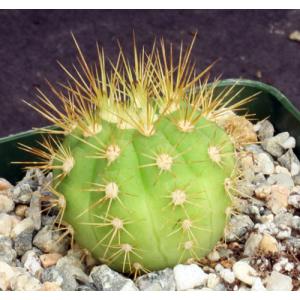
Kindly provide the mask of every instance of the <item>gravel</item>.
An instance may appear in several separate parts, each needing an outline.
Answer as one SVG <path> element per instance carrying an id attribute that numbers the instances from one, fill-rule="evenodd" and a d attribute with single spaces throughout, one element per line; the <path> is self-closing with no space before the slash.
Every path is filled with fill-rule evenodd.
<path id="1" fill-rule="evenodd" d="M 180 264 L 174 267 L 149 273 L 135 277 L 123 275 L 96 261 L 91 255 L 74 244 L 71 250 L 71 236 L 61 231 L 54 231 L 52 225 L 57 212 L 42 211 L 41 200 L 46 195 L 50 196 L 45 187 L 52 179 L 51 173 L 45 177 L 39 170 L 29 169 L 25 176 L 15 187 L 6 180 L 0 177 L 0 290 L 28 290 L 55 291 L 66 290 L 89 291 L 139 291 L 209 290 L 216 291 L 228 291 L 300 290 L 300 163 L 294 152 L 295 139 L 286 132 L 276 133 L 273 126 L 267 119 L 254 125 L 260 144 L 248 144 L 240 155 L 239 163 L 245 177 L 238 184 L 238 188 L 242 193 L 241 197 L 237 197 L 235 204 L 235 212 L 230 216 L 230 220 L 225 232 L 225 239 L 217 244 L 215 248 L 204 258 L 186 265 Z"/>

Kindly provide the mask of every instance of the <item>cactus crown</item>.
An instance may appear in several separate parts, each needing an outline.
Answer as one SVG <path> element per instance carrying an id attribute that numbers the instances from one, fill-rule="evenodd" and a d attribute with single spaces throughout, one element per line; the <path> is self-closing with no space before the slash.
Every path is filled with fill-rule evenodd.
<path id="1" fill-rule="evenodd" d="M 181 42 L 177 59 L 173 55 L 172 45 L 168 48 L 162 40 L 147 53 L 143 47 L 139 52 L 134 39 L 133 64 L 129 62 L 121 48 L 116 63 L 109 61 L 110 67 L 109 73 L 103 49 L 97 45 L 98 61 L 96 67 L 88 64 L 74 37 L 74 41 L 77 48 L 79 66 L 74 66 L 73 73 L 61 65 L 69 80 L 60 90 L 49 84 L 55 98 L 60 101 L 60 106 L 38 89 L 39 104 L 29 105 L 57 127 L 43 129 L 46 135 L 39 148 L 21 145 L 23 149 L 36 155 L 40 159 L 30 164 L 46 172 L 52 171 L 54 176 L 53 185 L 50 189 L 54 196 L 47 208 L 57 207 L 59 212 L 56 219 L 56 225 L 65 229 L 83 247 L 92 252 L 95 257 L 120 271 L 137 274 L 170 266 L 206 255 L 222 237 L 226 221 L 226 212 L 230 206 L 234 182 L 237 177 L 235 152 L 243 141 L 243 134 L 233 126 L 219 126 L 227 117 L 253 98 L 237 99 L 239 92 L 232 94 L 233 86 L 217 95 L 213 92 L 219 81 L 208 84 L 208 75 L 211 65 L 198 74 L 190 58 L 196 35 L 185 51 Z"/>

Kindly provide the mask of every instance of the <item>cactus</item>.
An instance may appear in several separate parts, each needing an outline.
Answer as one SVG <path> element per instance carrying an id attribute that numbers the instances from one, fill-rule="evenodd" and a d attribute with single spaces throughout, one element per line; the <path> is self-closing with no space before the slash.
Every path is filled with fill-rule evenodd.
<path id="1" fill-rule="evenodd" d="M 53 185 L 50 190 L 56 197 L 51 200 L 48 209 L 55 207 L 58 211 L 56 226 L 73 237 L 81 247 L 90 251 L 94 257 L 121 272 L 138 274 L 200 259 L 209 253 L 223 236 L 229 210 L 232 205 L 232 193 L 235 181 L 239 175 L 236 169 L 236 152 L 240 145 L 240 137 L 227 127 L 218 125 L 222 119 L 249 101 L 251 97 L 237 101 L 238 93 L 228 98 L 232 88 L 216 96 L 213 92 L 219 81 L 208 84 L 208 72 L 212 66 L 197 74 L 190 58 L 195 36 L 186 51 L 181 43 L 179 54 L 175 61 L 172 46 L 168 49 L 163 40 L 148 53 L 143 49 L 139 52 L 134 41 L 132 66 L 121 49 L 116 63 L 110 62 L 111 69 L 109 73 L 103 49 L 97 47 L 99 60 L 96 67 L 89 66 L 75 39 L 80 69 L 74 66 L 74 73 L 62 66 L 70 81 L 60 90 L 48 83 L 59 104 L 38 90 L 39 104 L 28 104 L 54 124 L 56 128 L 44 128 L 45 137 L 38 148 L 20 145 L 25 150 L 40 158 L 29 164 L 47 172 L 53 172 Z"/>

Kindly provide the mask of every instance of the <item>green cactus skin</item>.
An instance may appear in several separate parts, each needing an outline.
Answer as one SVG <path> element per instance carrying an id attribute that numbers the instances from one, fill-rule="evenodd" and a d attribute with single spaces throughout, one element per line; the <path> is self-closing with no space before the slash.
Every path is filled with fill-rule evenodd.
<path id="1" fill-rule="evenodd" d="M 70 146 L 75 163 L 73 169 L 59 186 L 58 190 L 68 200 L 64 218 L 74 229 L 75 239 L 81 246 L 90 250 L 97 259 L 109 261 L 112 267 L 120 271 L 130 271 L 129 263 L 138 263 L 148 270 L 158 270 L 190 259 L 203 257 L 213 248 L 223 235 L 226 217 L 225 211 L 230 204 L 230 199 L 225 190 L 224 181 L 230 177 L 235 166 L 234 148 L 229 136 L 220 128 L 202 118 L 196 125 L 195 131 L 187 133 L 180 132 L 172 122 L 165 118 L 160 123 L 154 135 L 149 137 L 144 136 L 134 129 L 128 129 L 122 132 L 114 124 L 103 122 L 101 133 L 87 139 L 88 144 L 80 142 L 71 148 L 72 138 L 65 138 L 64 145 Z M 99 145 L 118 146 L 121 154 L 109 165 L 107 159 L 87 158 L 96 154 L 90 144 L 97 146 Z M 216 149 L 215 162 L 208 152 L 212 149 Z M 108 193 L 104 191 L 112 187 L 111 197 L 104 198 Z M 157 160 L 161 157 L 161 165 Z"/>
<path id="2" fill-rule="evenodd" d="M 135 68 L 129 70 L 128 62 L 123 58 L 124 74 L 115 67 L 109 83 L 109 92 L 105 89 L 109 76 L 105 75 L 103 53 L 99 55 L 101 80 L 87 65 L 80 50 L 81 66 L 87 78 L 88 84 L 81 78 L 76 79 L 67 71 L 76 88 L 69 88 L 68 92 L 72 94 L 71 98 L 56 92 L 64 106 L 64 113 L 59 113 L 50 100 L 41 93 L 44 106 L 31 106 L 60 128 L 62 132 L 48 130 L 48 134 L 62 134 L 62 142 L 52 139 L 53 149 L 50 142 L 42 143 L 43 151 L 24 146 L 23 149 L 32 153 L 43 159 L 40 169 L 54 172 L 54 192 L 58 198 L 54 204 L 61 210 L 56 222 L 59 227 L 64 226 L 82 248 L 89 250 L 93 256 L 116 270 L 127 273 L 136 273 L 158 270 L 201 258 L 208 254 L 223 236 L 231 201 L 226 182 L 234 177 L 236 162 L 236 145 L 234 139 L 214 121 L 219 114 L 236 109 L 239 105 L 222 105 L 223 98 L 214 99 L 206 81 L 202 87 L 198 85 L 199 78 L 204 74 L 189 76 L 195 69 L 186 67 L 193 42 L 185 55 L 181 52 L 177 69 L 172 64 L 165 70 L 160 66 L 167 64 L 162 42 L 163 58 L 156 51 L 155 61 L 152 55 L 137 54 L 135 49 Z M 121 89 L 131 104 L 114 99 L 123 95 Z M 245 98 L 240 104 L 250 100 Z M 130 80 L 133 73 L 135 80 Z"/>

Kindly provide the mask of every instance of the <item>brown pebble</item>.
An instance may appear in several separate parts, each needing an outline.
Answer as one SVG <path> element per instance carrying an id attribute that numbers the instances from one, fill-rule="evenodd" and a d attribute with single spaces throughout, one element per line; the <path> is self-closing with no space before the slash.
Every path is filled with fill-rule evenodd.
<path id="1" fill-rule="evenodd" d="M 39 290 L 42 291 L 60 291 L 62 290 L 60 286 L 57 283 L 53 282 L 45 281 L 47 282 L 44 282 L 42 286 Z"/>
<path id="2" fill-rule="evenodd" d="M 268 234 L 264 234 L 264 235 L 261 241 L 260 240 L 259 248 L 263 253 L 268 254 L 266 253 L 271 253 L 273 254 L 278 252 L 278 243 L 275 238 Z"/>
<path id="3" fill-rule="evenodd" d="M 10 189 L 12 186 L 8 181 L 3 178 L 0 178 L 0 191 L 4 191 Z"/>
<path id="4" fill-rule="evenodd" d="M 46 268 L 55 265 L 57 262 L 62 256 L 61 254 L 57 253 L 50 253 L 48 254 L 44 254 L 40 256 L 40 259 L 43 267 Z"/>
<path id="5" fill-rule="evenodd" d="M 20 204 L 16 206 L 15 210 L 15 214 L 20 217 L 23 218 L 27 217 L 28 206 L 23 204 Z"/>

